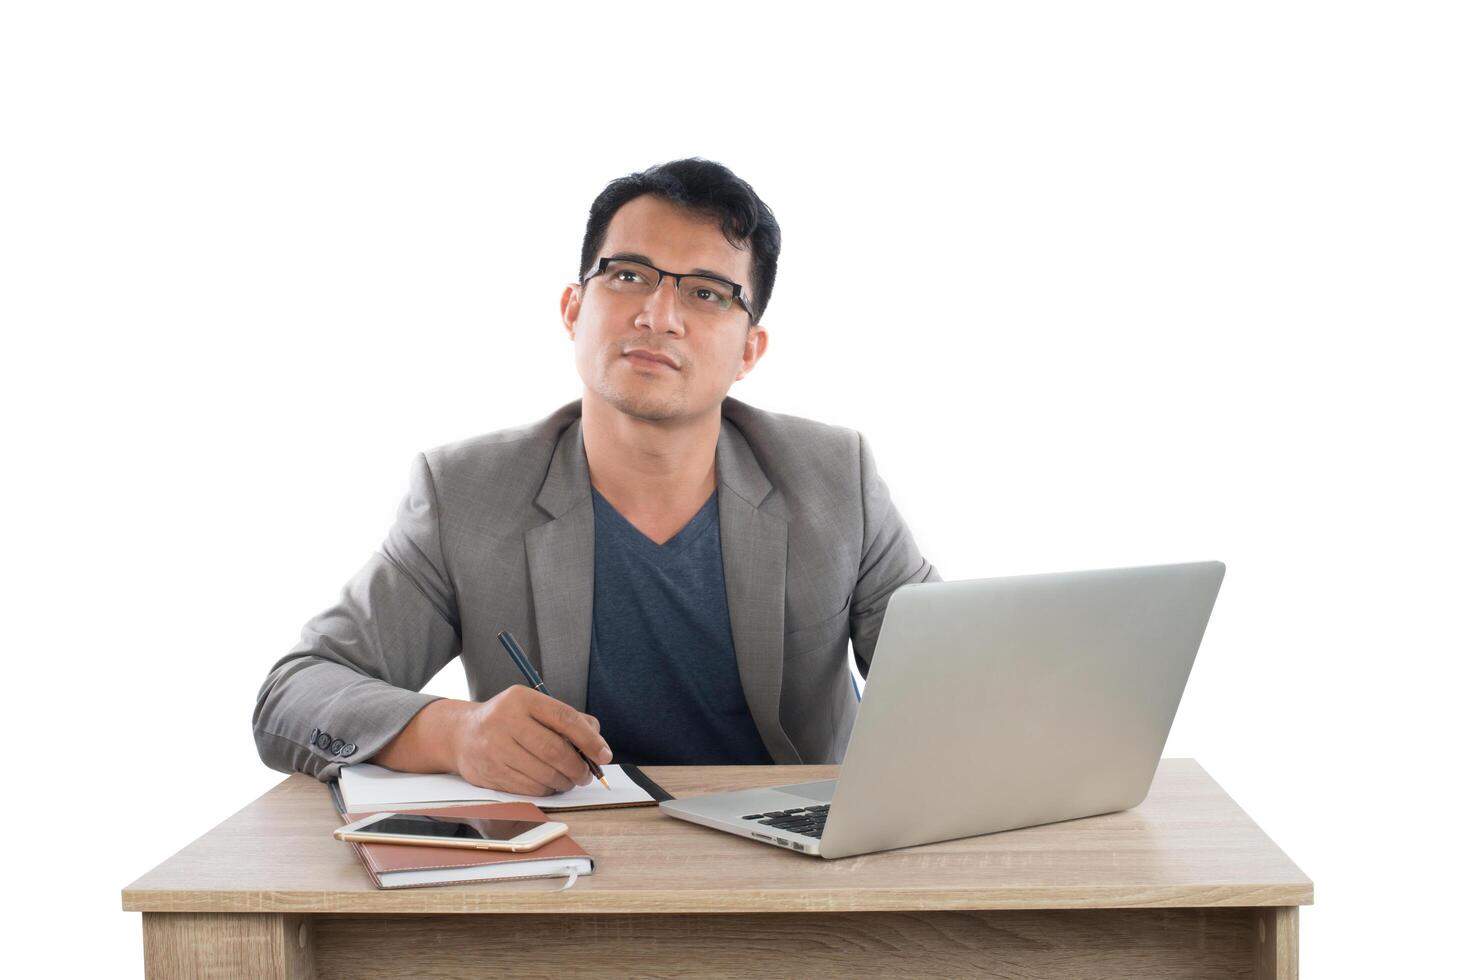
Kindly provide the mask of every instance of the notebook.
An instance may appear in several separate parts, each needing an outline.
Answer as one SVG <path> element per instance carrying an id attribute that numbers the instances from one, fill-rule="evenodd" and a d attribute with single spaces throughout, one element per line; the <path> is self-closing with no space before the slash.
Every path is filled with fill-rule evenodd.
<path id="1" fill-rule="evenodd" d="M 568 834 L 529 852 L 488 852 L 461 848 L 349 842 L 378 889 L 387 889 L 533 878 L 568 877 L 567 888 L 578 876 L 593 873 L 593 859 Z M 453 807 L 407 810 L 403 812 L 437 816 L 466 816 L 543 822 L 548 816 L 534 805 L 525 803 L 498 803 Z M 378 811 L 368 810 L 343 814 L 344 824 L 365 818 Z"/>
<path id="2" fill-rule="evenodd" d="M 370 763 L 342 767 L 338 781 L 344 809 L 368 814 L 414 806 L 434 806 L 471 802 L 511 802 L 528 803 L 547 811 L 579 810 L 656 804 L 672 797 L 634 766 L 609 765 L 602 768 L 611 790 L 594 781 L 559 794 L 541 797 L 519 795 L 476 786 L 453 774 L 422 774 L 398 772 Z"/>

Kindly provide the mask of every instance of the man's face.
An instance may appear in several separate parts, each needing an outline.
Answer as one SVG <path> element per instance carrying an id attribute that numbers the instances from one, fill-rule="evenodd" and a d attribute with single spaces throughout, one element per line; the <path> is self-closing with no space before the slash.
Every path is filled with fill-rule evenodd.
<path id="1" fill-rule="evenodd" d="M 676 422 L 704 417 L 716 411 L 733 383 L 750 372 L 764 352 L 767 341 L 764 327 L 754 327 L 738 302 L 715 314 L 687 307 L 668 277 L 649 295 L 632 295 L 609 288 L 603 275 L 566 288 L 561 304 L 564 325 L 575 345 L 576 366 L 589 394 L 628 416 L 651 422 Z M 600 256 L 633 258 L 676 274 L 701 270 L 743 285 L 747 296 L 751 287 L 751 252 L 730 245 L 715 221 L 646 194 L 623 205 L 610 221 Z"/>

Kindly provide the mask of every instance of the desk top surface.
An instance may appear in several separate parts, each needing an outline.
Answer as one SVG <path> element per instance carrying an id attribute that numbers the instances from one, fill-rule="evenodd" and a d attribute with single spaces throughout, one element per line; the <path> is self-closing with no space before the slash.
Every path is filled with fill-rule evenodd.
<path id="1" fill-rule="evenodd" d="M 807 857 L 665 816 L 655 806 L 552 814 L 595 859 L 595 872 L 563 892 L 559 878 L 378 891 L 348 846 L 330 837 L 340 823 L 325 785 L 300 774 L 287 779 L 123 890 L 124 910 L 156 912 L 431 913 L 577 913 L 808 912 L 1303 905 L 1313 902 L 1313 883 L 1191 758 L 1163 760 L 1148 797 L 1139 807 L 1114 814 L 831 861 Z M 753 767 L 647 767 L 647 773 L 676 797 L 835 777 L 838 766 L 761 766 Z"/>

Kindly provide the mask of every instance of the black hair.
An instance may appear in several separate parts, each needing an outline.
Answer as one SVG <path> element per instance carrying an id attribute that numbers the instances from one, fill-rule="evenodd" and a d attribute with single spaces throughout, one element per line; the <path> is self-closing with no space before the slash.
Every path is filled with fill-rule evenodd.
<path id="1" fill-rule="evenodd" d="M 591 205 L 581 252 L 580 277 L 593 270 L 613 216 L 621 206 L 638 197 L 650 194 L 696 213 L 716 219 L 726 239 L 736 247 L 752 250 L 751 274 L 753 282 L 748 285 L 753 322 L 758 322 L 772 295 L 781 241 L 779 226 L 770 208 L 758 197 L 750 185 L 721 164 L 697 157 L 664 163 L 611 181 Z"/>

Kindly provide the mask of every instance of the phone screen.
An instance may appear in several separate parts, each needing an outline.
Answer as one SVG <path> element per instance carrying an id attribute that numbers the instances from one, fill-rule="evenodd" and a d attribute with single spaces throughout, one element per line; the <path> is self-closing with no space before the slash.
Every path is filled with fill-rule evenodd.
<path id="1" fill-rule="evenodd" d="M 540 822 L 474 818 L 459 818 L 453 819 L 420 815 L 393 815 L 362 827 L 361 832 L 410 835 L 452 839 L 507 841 L 533 829 L 544 825 Z"/>

